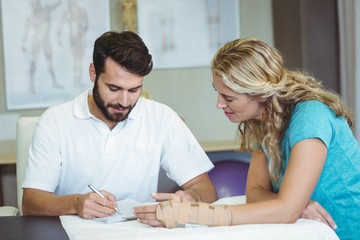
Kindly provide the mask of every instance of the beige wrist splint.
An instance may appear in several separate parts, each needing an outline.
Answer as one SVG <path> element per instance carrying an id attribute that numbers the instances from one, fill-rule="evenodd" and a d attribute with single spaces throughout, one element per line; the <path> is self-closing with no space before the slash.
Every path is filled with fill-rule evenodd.
<path id="1" fill-rule="evenodd" d="M 194 224 L 210 226 L 227 226 L 231 224 L 231 214 L 226 205 L 212 205 L 207 203 L 197 202 L 190 202 L 186 200 L 173 200 L 161 202 L 157 208 L 156 215 L 158 220 L 168 228 L 180 227 L 184 227 L 185 224 Z"/>

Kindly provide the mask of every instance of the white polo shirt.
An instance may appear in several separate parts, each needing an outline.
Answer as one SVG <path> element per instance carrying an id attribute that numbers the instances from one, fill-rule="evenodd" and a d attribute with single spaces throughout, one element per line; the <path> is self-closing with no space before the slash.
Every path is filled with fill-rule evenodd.
<path id="1" fill-rule="evenodd" d="M 213 165 L 197 141 L 182 120 L 175 112 L 165 105 L 152 100 L 140 98 L 127 119 L 119 123 L 111 130 L 105 124 L 90 113 L 87 99 L 92 90 L 87 90 L 70 102 L 49 108 L 41 117 L 35 129 L 33 140 L 29 153 L 29 161 L 22 187 L 39 189 L 52 192 L 58 195 L 64 195 L 89 192 L 88 184 L 92 184 L 100 189 L 104 189 L 116 195 L 118 200 L 126 198 L 131 198 L 140 202 L 152 201 L 151 194 L 157 190 L 160 167 L 164 168 L 168 176 L 181 186 L 193 178 L 211 169 Z"/>

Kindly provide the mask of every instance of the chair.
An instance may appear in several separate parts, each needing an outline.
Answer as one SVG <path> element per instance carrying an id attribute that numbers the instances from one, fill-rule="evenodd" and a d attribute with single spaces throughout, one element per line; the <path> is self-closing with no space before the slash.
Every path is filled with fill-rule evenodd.
<path id="1" fill-rule="evenodd" d="M 19 214 L 22 215 L 22 200 L 23 190 L 21 186 L 23 181 L 28 160 L 28 153 L 32 138 L 35 127 L 40 117 L 20 117 L 17 123 L 17 127 L 16 150 L 16 166 L 17 188 L 17 200 L 18 204 Z"/>
<path id="2" fill-rule="evenodd" d="M 214 163 L 214 167 L 208 174 L 216 189 L 219 200 L 221 198 L 235 196 L 245 195 L 247 175 L 249 166 L 249 163 L 238 160 L 222 160 Z"/>
<path id="3" fill-rule="evenodd" d="M 18 208 L 11 206 L 1 206 L 0 209 L 0 217 L 5 216 L 16 216 L 18 213 Z"/>
<path id="4" fill-rule="evenodd" d="M 16 167 L 17 189 L 17 196 L 18 208 L 11 206 L 0 206 L 0 216 L 15 216 L 19 214 L 22 215 L 22 197 L 23 191 L 21 186 L 22 184 L 28 160 L 28 153 L 34 130 L 39 117 L 20 117 L 17 123 L 16 149 Z"/>

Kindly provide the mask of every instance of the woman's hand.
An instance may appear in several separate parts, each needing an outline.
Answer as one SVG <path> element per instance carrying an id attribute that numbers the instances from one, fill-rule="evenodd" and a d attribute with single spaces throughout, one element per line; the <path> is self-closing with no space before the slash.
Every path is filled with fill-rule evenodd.
<path id="1" fill-rule="evenodd" d="M 164 227 L 164 225 L 157 219 L 156 212 L 157 208 L 159 204 L 155 203 L 151 205 L 147 205 L 136 207 L 133 208 L 133 212 L 137 218 L 139 222 L 149 225 L 153 227 Z"/>
<path id="2" fill-rule="evenodd" d="M 153 203 L 155 204 L 141 206 L 133 208 L 133 212 L 137 218 L 139 222 L 149 225 L 153 227 L 164 227 L 164 225 L 157 219 L 156 212 L 158 205 L 158 204 Z M 170 200 L 175 200 L 180 201 L 181 197 L 177 194 L 171 193 L 155 193 L 151 196 L 158 202 L 160 202 Z"/>
<path id="3" fill-rule="evenodd" d="M 328 225 L 333 229 L 337 229 L 337 226 L 335 222 L 332 218 L 331 216 L 318 202 L 314 201 L 309 201 L 309 202 L 304 210 L 300 216 L 301 218 L 310 219 L 322 222 Z"/>

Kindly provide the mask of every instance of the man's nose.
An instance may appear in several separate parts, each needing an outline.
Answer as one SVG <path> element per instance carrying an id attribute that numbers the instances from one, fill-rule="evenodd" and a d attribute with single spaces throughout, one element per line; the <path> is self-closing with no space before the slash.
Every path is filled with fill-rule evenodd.
<path id="1" fill-rule="evenodd" d="M 117 97 L 117 103 L 123 106 L 124 107 L 128 106 L 129 104 L 128 93 L 126 91 L 122 91 L 122 93 L 121 91 Z"/>

